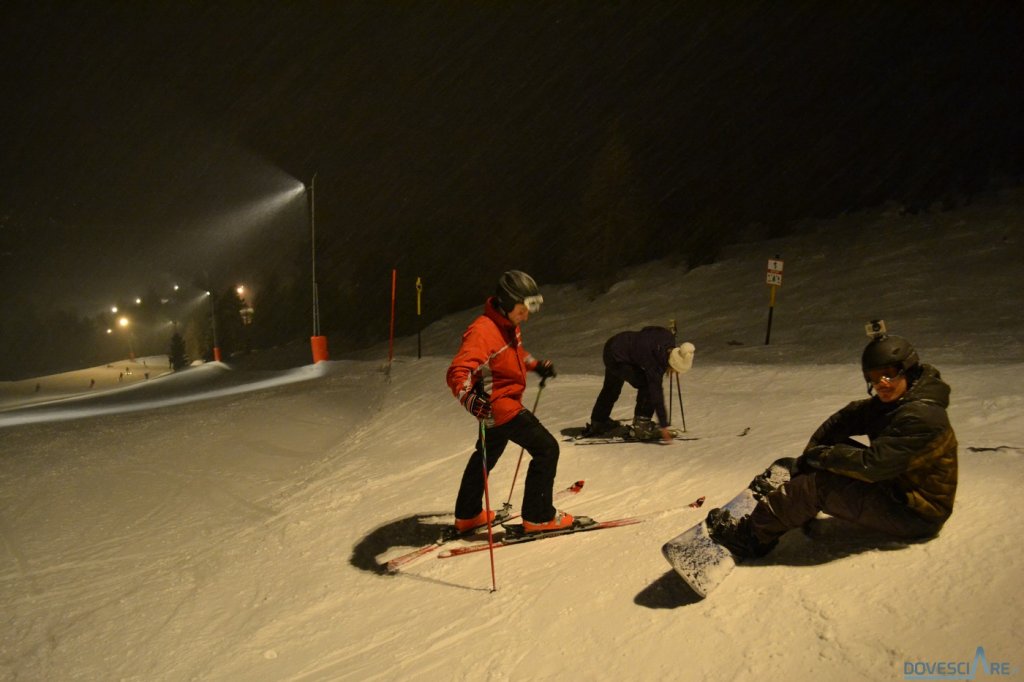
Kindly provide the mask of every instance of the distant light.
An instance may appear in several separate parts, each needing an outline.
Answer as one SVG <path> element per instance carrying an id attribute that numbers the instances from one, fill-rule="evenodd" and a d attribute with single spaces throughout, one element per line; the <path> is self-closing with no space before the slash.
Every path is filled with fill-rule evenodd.
<path id="1" fill-rule="evenodd" d="M 116 306 L 112 306 L 111 309 L 111 313 L 116 314 L 118 311 L 118 307 Z"/>
<path id="2" fill-rule="evenodd" d="M 141 305 L 142 301 L 142 300 L 140 297 L 136 297 L 135 302 L 137 305 Z"/>
<path id="3" fill-rule="evenodd" d="M 237 294 L 240 296 L 244 295 L 245 289 L 244 285 L 239 285 L 236 289 Z"/>
<path id="4" fill-rule="evenodd" d="M 180 287 L 178 287 L 180 286 L 176 284 L 172 286 L 174 291 L 178 291 Z"/>
<path id="5" fill-rule="evenodd" d="M 128 327 L 130 323 L 128 318 L 124 316 L 123 316 L 118 319 L 118 325 L 124 328 Z"/>
<path id="6" fill-rule="evenodd" d="M 106 331 L 107 334 L 112 334 L 113 330 L 110 328 L 109 327 Z"/>
<path id="7" fill-rule="evenodd" d="M 211 297 L 211 292 L 206 290 L 205 295 L 209 297 L 210 295 Z"/>

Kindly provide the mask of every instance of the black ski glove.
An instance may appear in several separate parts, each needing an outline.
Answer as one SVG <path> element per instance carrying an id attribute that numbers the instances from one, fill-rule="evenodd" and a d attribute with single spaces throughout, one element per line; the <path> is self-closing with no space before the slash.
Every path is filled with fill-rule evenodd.
<path id="1" fill-rule="evenodd" d="M 543 360 L 538 363 L 534 370 L 538 375 L 544 379 L 557 377 L 557 373 L 552 362 L 549 360 Z"/>
<path id="2" fill-rule="evenodd" d="M 492 409 L 490 401 L 481 393 L 474 390 L 467 393 L 462 402 L 465 409 L 478 419 L 490 419 L 492 416 Z"/>
<path id="3" fill-rule="evenodd" d="M 831 446 L 825 445 L 819 445 L 807 449 L 796 461 L 794 468 L 797 473 L 802 474 L 807 474 L 824 469 L 823 462 L 825 455 Z"/>

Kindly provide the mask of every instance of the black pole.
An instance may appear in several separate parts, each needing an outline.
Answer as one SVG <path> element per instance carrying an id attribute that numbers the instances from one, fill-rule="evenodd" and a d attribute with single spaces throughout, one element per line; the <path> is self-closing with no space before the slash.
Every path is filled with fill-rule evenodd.
<path id="1" fill-rule="evenodd" d="M 677 391 L 678 393 L 683 432 L 687 431 L 685 419 L 685 415 L 683 402 L 681 394 L 681 378 L 677 376 L 676 385 Z"/>

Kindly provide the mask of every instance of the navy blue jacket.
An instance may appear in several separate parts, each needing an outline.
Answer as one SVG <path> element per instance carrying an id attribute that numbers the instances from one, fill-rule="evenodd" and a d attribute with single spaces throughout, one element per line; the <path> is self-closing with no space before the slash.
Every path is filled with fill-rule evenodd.
<path id="1" fill-rule="evenodd" d="M 660 425 L 665 426 L 668 422 L 662 387 L 662 382 L 669 365 L 669 354 L 676 345 L 675 338 L 671 331 L 662 327 L 650 326 L 637 331 L 622 332 L 611 337 L 607 343 L 608 358 L 616 363 L 633 365 L 640 368 L 645 379 L 650 402 L 654 407 Z"/>

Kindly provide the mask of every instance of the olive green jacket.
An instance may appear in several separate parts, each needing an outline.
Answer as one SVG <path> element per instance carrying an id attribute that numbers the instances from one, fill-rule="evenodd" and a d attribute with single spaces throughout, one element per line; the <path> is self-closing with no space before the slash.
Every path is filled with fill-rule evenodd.
<path id="1" fill-rule="evenodd" d="M 852 402 L 828 418 L 812 436 L 805 450 L 814 467 L 870 482 L 892 482 L 895 494 L 905 495 L 907 505 L 923 517 L 942 524 L 952 512 L 957 485 L 958 466 L 956 437 L 947 415 L 950 388 L 941 378 L 937 368 L 922 364 L 920 375 L 898 401 L 886 404 L 876 397 Z M 871 444 L 866 446 L 853 440 L 851 436 L 866 436 Z"/>

